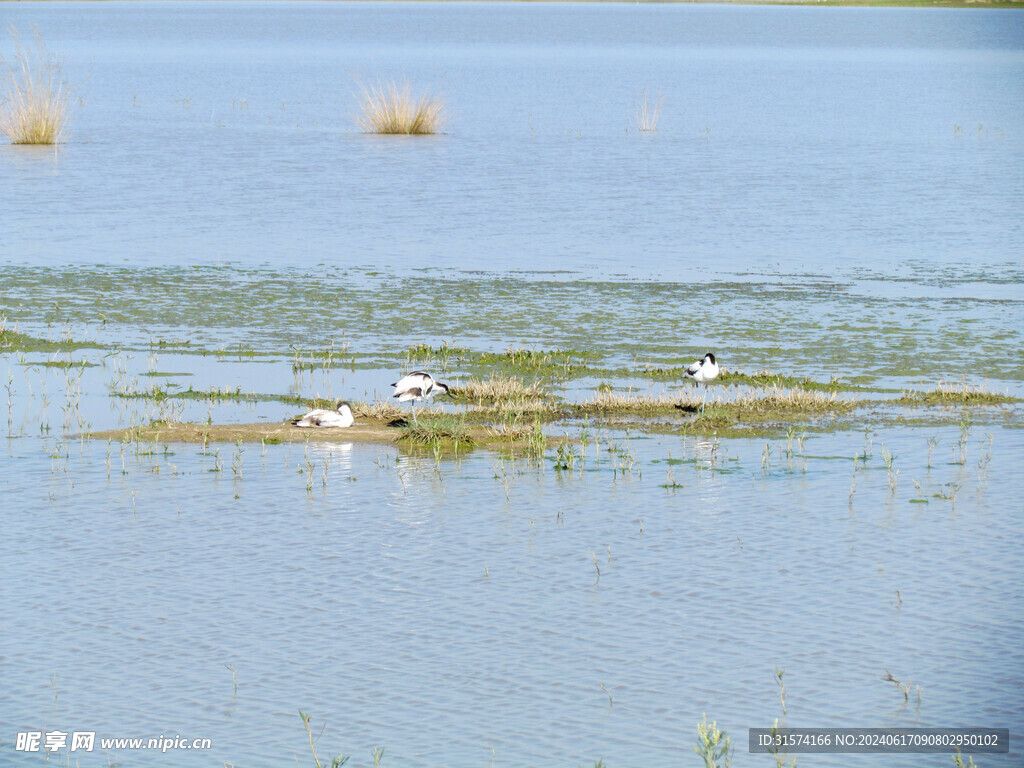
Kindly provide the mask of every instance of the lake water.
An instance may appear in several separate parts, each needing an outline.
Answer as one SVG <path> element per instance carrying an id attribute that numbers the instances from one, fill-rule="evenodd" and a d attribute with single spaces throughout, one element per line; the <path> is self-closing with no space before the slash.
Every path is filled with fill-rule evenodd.
<path id="1" fill-rule="evenodd" d="M 72 436 L 171 416 L 219 422 L 279 421 L 290 409 L 278 403 L 153 403 L 110 396 L 154 383 L 368 399 L 385 394 L 410 344 L 450 340 L 480 352 L 525 347 L 589 350 L 606 369 L 685 363 L 712 347 L 730 369 L 777 370 L 898 391 L 957 379 L 1024 396 L 1024 14 L 1010 11 L 541 3 L 0 3 L 0 20 L 62 52 L 77 100 L 70 141 L 55 149 L 0 146 L 0 306 L 7 329 L 92 344 L 69 353 L 0 353 L 7 420 L 0 475 L 0 764 L 42 765 L 45 756 L 13 750 L 18 731 L 95 731 L 98 737 L 211 738 L 211 750 L 54 752 L 58 764 L 97 766 L 315 765 L 298 711 L 308 711 L 321 762 L 341 751 L 360 767 L 383 745 L 383 766 L 697 766 L 696 726 L 705 712 L 731 735 L 735 767 L 772 765 L 771 756 L 747 754 L 746 731 L 784 717 L 776 670 L 784 670 L 786 723 L 797 727 L 993 726 L 1013 732 L 1011 755 L 975 755 L 978 768 L 1022 763 L 1024 621 L 1021 405 L 930 414 L 879 404 L 860 428 L 745 439 L 698 438 L 574 424 L 552 429 L 588 439 L 573 470 L 479 451 L 439 462 L 380 445 L 125 445 Z M 394 79 L 443 97 L 445 132 L 429 138 L 372 137 L 355 128 L 361 86 Z M 800 766 L 953 766 L 947 755 L 799 755 Z M 293 361 L 333 342 L 353 360 L 347 368 L 295 373 Z M 664 102 L 656 132 L 637 130 L 641 89 Z M 615 387 L 674 391 L 680 384 L 609 375 Z M 598 379 L 562 384 L 567 399 L 590 397 Z"/>

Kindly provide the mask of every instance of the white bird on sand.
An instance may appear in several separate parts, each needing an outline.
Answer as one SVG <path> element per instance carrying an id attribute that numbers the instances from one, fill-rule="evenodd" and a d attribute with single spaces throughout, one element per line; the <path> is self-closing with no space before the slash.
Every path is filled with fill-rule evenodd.
<path id="1" fill-rule="evenodd" d="M 400 402 L 423 402 L 439 394 L 449 394 L 449 386 L 443 383 L 435 381 L 430 374 L 422 371 L 414 371 L 393 384 L 394 389 L 393 396 Z M 414 406 L 413 413 L 414 423 L 416 420 L 416 412 Z"/>
<path id="2" fill-rule="evenodd" d="M 312 410 L 299 419 L 293 421 L 292 425 L 303 428 L 324 427 L 337 427 L 346 428 L 353 425 L 354 419 L 349 402 L 339 401 L 335 410 L 319 409 Z"/>
<path id="3" fill-rule="evenodd" d="M 707 385 L 718 377 L 720 370 L 713 353 L 707 352 L 703 358 L 693 363 L 686 369 L 685 374 L 693 379 L 698 385 L 702 384 Z M 703 412 L 705 403 L 702 400 L 701 412 Z"/>

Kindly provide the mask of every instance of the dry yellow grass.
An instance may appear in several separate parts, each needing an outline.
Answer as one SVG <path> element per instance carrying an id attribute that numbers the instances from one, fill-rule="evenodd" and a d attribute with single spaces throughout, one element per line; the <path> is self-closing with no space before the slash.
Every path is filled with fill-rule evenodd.
<path id="1" fill-rule="evenodd" d="M 436 133 L 442 123 L 443 103 L 428 93 L 424 94 L 418 101 L 414 101 L 409 83 L 401 85 L 392 82 L 363 90 L 362 106 L 362 115 L 357 119 L 357 123 L 364 132 L 379 134 L 424 135 Z"/>
<path id="2" fill-rule="evenodd" d="M 829 393 L 796 389 L 769 388 L 746 393 L 723 403 L 715 402 L 713 406 L 726 408 L 741 414 L 772 414 L 819 413 L 849 410 L 855 404 L 851 401 L 838 398 L 837 393 Z M 707 406 L 712 408 L 712 402 Z"/>
<path id="3" fill-rule="evenodd" d="M 10 35 L 14 43 L 14 59 L 12 64 L 0 56 L 0 78 L 3 84 L 3 100 L 0 106 L 0 130 L 12 144 L 53 144 L 62 142 L 66 137 L 69 108 L 68 88 L 63 76 L 63 61 L 47 49 L 40 35 L 36 33 L 34 48 L 28 49 L 22 46 L 15 29 L 11 26 Z"/>
<path id="4" fill-rule="evenodd" d="M 542 386 L 536 382 L 526 385 L 521 378 L 496 375 L 486 380 L 472 378 L 453 388 L 452 394 L 458 399 L 463 399 L 471 401 L 477 404 L 492 403 L 505 404 L 512 402 L 518 403 L 543 397 L 544 393 Z"/>
<path id="5" fill-rule="evenodd" d="M 597 392 L 594 397 L 578 406 L 578 410 L 587 413 L 613 412 L 642 414 L 673 411 L 678 409 L 693 410 L 699 408 L 703 399 L 692 391 L 669 393 L 665 392 L 658 395 L 640 394 L 621 394 L 610 391 Z"/>
<path id="6" fill-rule="evenodd" d="M 396 404 L 386 399 L 378 399 L 371 403 L 356 402 L 351 404 L 354 416 L 359 417 L 366 417 L 377 420 L 388 422 L 406 418 L 410 413 Z"/>

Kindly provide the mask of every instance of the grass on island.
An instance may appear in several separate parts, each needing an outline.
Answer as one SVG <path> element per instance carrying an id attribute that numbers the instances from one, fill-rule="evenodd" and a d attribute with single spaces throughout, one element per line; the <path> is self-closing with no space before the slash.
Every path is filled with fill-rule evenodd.
<path id="1" fill-rule="evenodd" d="M 937 405 L 944 406 L 981 405 L 997 405 L 1018 402 L 1020 399 L 994 392 L 983 386 L 973 386 L 964 381 L 956 384 L 941 382 L 936 389 L 929 391 L 912 391 L 904 392 L 901 398 L 896 402 L 903 405 Z"/>
<path id="2" fill-rule="evenodd" d="M 693 390 L 655 395 L 645 394 L 622 394 L 607 390 L 597 391 L 593 398 L 575 406 L 573 410 L 579 415 L 597 415 L 613 413 L 649 415 L 665 414 L 681 411 L 693 412 L 699 409 L 703 401 Z"/>
<path id="3" fill-rule="evenodd" d="M 413 421 L 407 421 L 401 429 L 400 439 L 421 445 L 437 448 L 452 447 L 457 450 L 462 446 L 471 446 L 477 443 L 472 431 L 466 423 L 465 417 L 444 413 L 434 413 L 420 417 Z"/>
<path id="4" fill-rule="evenodd" d="M 544 398 L 546 393 L 540 383 L 535 381 L 528 385 L 519 377 L 493 375 L 487 379 L 472 378 L 451 388 L 451 395 L 458 402 L 467 402 L 480 405 L 497 403 L 506 406 Z"/>
<path id="5" fill-rule="evenodd" d="M 63 142 L 66 138 L 69 113 L 69 89 L 64 76 L 62 59 L 47 48 L 40 35 L 36 33 L 34 46 L 24 47 L 17 35 L 17 31 L 12 27 L 10 31 L 14 46 L 14 59 L 10 63 L 0 55 L 0 81 L 2 85 L 2 98 L 0 102 L 0 131 L 12 144 L 33 145 L 49 145 Z"/>
<path id="6" fill-rule="evenodd" d="M 357 119 L 358 126 L 366 133 L 393 135 L 427 135 L 436 133 L 442 125 L 443 102 L 428 93 L 424 94 L 418 101 L 413 98 L 411 88 L 408 83 L 401 85 L 391 82 L 364 89 L 361 103 L 362 113 Z"/>

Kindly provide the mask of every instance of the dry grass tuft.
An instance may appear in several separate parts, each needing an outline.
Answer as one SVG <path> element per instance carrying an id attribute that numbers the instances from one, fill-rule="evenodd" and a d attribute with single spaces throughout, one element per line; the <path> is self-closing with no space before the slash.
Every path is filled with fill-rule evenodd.
<path id="1" fill-rule="evenodd" d="M 457 400 L 467 400 L 479 405 L 487 403 L 506 404 L 512 402 L 518 403 L 544 397 L 543 387 L 537 382 L 526 385 L 521 378 L 496 375 L 486 380 L 472 378 L 452 389 L 451 393 Z"/>
<path id="2" fill-rule="evenodd" d="M 69 112 L 69 96 L 68 87 L 63 75 L 63 60 L 47 49 L 40 35 L 36 33 L 34 46 L 31 50 L 23 47 L 12 25 L 10 32 L 15 51 L 13 64 L 0 56 L 0 79 L 3 89 L 3 100 L 0 109 L 0 130 L 12 144 L 54 144 L 62 142 L 66 137 Z"/>
<path id="3" fill-rule="evenodd" d="M 393 82 L 363 90 L 362 107 L 362 115 L 357 119 L 357 123 L 364 132 L 377 134 L 426 135 L 437 133 L 442 123 L 443 102 L 426 92 L 418 102 L 414 102 L 409 83 L 400 86 Z"/>
<path id="4" fill-rule="evenodd" d="M 772 415 L 820 413 L 850 410 L 855 405 L 852 401 L 838 398 L 837 393 L 829 393 L 796 389 L 771 388 L 741 395 L 735 399 L 720 405 L 715 405 L 743 415 L 762 414 Z"/>
<path id="5" fill-rule="evenodd" d="M 406 418 L 410 414 L 396 404 L 386 399 L 379 399 L 371 403 L 355 402 L 351 404 L 354 416 L 374 419 L 389 422 Z"/>
<path id="6" fill-rule="evenodd" d="M 700 408 L 703 401 L 695 392 L 689 390 L 675 393 L 662 393 L 658 395 L 621 394 L 610 391 L 600 391 L 591 399 L 577 406 L 577 410 L 583 413 L 622 413 L 649 414 L 671 412 L 677 410 L 694 410 Z"/>

